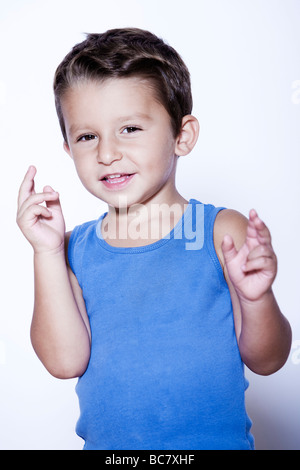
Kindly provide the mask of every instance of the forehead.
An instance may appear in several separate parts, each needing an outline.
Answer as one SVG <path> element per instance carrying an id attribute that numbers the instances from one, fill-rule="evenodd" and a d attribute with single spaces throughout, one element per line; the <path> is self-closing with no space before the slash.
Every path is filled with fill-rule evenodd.
<path id="1" fill-rule="evenodd" d="M 154 84 L 149 80 L 136 77 L 120 78 L 108 79 L 100 81 L 88 80 L 80 80 L 69 88 L 61 99 L 63 110 L 67 108 L 74 110 L 87 107 L 91 108 L 96 107 L 99 109 L 104 109 L 108 107 L 111 109 L 130 108 L 134 107 L 151 109 L 161 107 L 163 107 L 159 101 L 156 94 Z"/>
<path id="2" fill-rule="evenodd" d="M 159 101 L 156 96 L 155 91 L 148 80 L 139 78 L 124 78 L 120 79 L 108 79 L 104 81 L 95 81 L 87 80 L 78 82 L 67 90 L 61 101 L 61 107 L 67 134 L 73 135 L 78 129 L 95 128 L 107 126 L 117 126 L 125 124 L 140 124 L 140 119 L 144 122 L 152 123 L 166 130 L 170 131 L 172 127 L 170 116 L 165 108 Z"/>

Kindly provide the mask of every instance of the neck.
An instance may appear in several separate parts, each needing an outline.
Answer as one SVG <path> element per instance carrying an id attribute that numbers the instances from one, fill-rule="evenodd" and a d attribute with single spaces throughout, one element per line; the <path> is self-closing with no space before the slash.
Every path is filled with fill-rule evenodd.
<path id="1" fill-rule="evenodd" d="M 142 204 L 135 204 L 129 207 L 127 206 L 117 208 L 109 206 L 108 214 L 104 219 L 102 225 L 102 234 L 107 243 L 113 246 L 120 247 L 135 247 L 148 245 L 157 241 L 168 235 L 181 218 L 187 206 L 188 202 L 178 192 L 169 202 L 155 201 L 147 201 Z"/>

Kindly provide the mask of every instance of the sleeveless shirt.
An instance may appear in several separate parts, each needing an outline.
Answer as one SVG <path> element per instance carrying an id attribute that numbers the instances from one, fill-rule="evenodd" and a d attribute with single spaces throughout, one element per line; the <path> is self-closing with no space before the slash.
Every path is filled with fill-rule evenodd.
<path id="1" fill-rule="evenodd" d="M 76 385 L 80 408 L 80 415 L 75 432 L 86 441 L 83 449 L 124 450 L 169 450 L 182 449 L 189 450 L 254 449 L 254 439 L 250 432 L 251 424 L 245 405 L 245 391 L 248 386 L 235 334 L 231 298 L 213 243 L 213 229 L 216 216 L 221 209 L 191 199 L 179 223 L 167 236 L 150 245 L 132 248 L 113 247 L 104 240 L 101 233 L 101 224 L 105 214 L 97 220 L 75 227 L 71 235 L 68 250 L 69 262 L 82 290 L 90 323 L 92 336 L 90 360 L 87 369 Z"/>

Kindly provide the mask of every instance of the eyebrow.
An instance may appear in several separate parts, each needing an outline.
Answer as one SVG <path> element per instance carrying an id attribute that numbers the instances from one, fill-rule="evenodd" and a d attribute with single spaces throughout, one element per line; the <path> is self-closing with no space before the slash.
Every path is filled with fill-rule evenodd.
<path id="1" fill-rule="evenodd" d="M 134 114 L 126 116 L 122 116 L 117 119 L 116 122 L 120 122 L 119 123 L 127 121 L 133 121 L 136 119 L 141 119 L 145 121 L 152 121 L 153 119 L 147 114 L 138 112 Z M 84 131 L 84 129 L 88 129 L 91 127 L 88 125 L 81 125 L 79 126 L 75 125 L 70 125 L 72 126 L 69 128 L 69 132 L 71 136 L 79 132 Z"/>
<path id="2" fill-rule="evenodd" d="M 69 134 L 72 135 L 76 134 L 77 133 L 82 131 L 80 130 L 87 129 L 88 129 L 88 126 L 83 126 L 71 125 L 71 127 L 69 129 Z"/>
<path id="3" fill-rule="evenodd" d="M 142 113 L 136 113 L 131 115 L 125 116 L 123 116 L 119 118 L 118 119 L 119 123 L 121 121 L 129 121 L 133 120 L 137 118 L 137 119 L 141 119 L 149 121 L 153 120 L 152 119 L 148 114 Z"/>

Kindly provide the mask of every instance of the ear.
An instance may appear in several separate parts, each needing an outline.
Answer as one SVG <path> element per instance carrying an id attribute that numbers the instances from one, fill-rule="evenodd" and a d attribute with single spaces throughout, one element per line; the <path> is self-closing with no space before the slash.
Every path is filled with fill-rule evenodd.
<path id="1" fill-rule="evenodd" d="M 179 135 L 177 138 L 176 143 L 175 152 L 177 156 L 184 156 L 190 153 L 194 147 L 198 139 L 200 128 L 198 120 L 194 116 L 190 115 L 183 116 L 181 130 Z"/>
<path id="2" fill-rule="evenodd" d="M 65 141 L 64 140 L 63 147 L 64 149 L 68 155 L 72 158 L 73 158 L 72 155 L 71 151 L 67 142 Z"/>

